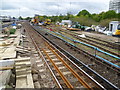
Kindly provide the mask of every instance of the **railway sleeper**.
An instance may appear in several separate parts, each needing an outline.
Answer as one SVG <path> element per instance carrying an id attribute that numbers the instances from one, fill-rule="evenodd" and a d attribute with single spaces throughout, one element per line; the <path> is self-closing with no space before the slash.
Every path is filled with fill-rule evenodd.
<path id="1" fill-rule="evenodd" d="M 54 62 L 58 62 L 59 60 L 56 58 L 52 59 Z M 45 59 L 48 61 L 49 63 L 49 59 Z"/>

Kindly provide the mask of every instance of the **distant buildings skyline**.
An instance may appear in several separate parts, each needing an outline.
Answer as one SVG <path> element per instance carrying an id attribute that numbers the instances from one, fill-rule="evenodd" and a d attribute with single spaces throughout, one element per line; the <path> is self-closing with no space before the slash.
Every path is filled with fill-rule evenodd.
<path id="1" fill-rule="evenodd" d="M 113 10 L 117 13 L 120 13 L 120 0 L 110 0 L 109 5 L 109 10 Z"/>

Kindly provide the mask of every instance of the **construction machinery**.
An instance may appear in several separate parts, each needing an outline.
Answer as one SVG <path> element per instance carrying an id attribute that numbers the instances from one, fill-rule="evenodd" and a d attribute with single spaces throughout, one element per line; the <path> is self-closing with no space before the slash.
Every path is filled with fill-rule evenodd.
<path id="1" fill-rule="evenodd" d="M 50 19 L 46 19 L 42 21 L 41 19 L 40 21 L 39 15 L 35 15 L 33 19 L 30 20 L 32 21 L 30 21 L 32 25 L 45 25 L 43 26 L 50 25 L 51 24 L 51 20 Z"/>
<path id="2" fill-rule="evenodd" d="M 40 24 L 39 23 L 39 19 L 38 15 L 35 15 L 33 19 L 31 20 L 31 24 L 36 25 Z"/>
<path id="3" fill-rule="evenodd" d="M 51 20 L 49 19 L 45 19 L 44 23 L 43 24 L 44 26 L 49 25 L 51 24 Z"/>

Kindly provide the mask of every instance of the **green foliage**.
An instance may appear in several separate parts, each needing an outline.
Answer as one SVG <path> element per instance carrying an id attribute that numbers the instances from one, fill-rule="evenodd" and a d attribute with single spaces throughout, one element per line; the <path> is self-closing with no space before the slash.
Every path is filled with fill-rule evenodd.
<path id="1" fill-rule="evenodd" d="M 101 22 L 99 21 L 102 20 L 102 17 L 104 13 L 104 12 L 99 13 L 101 14 L 93 14 L 92 13 L 91 18 L 97 22 Z"/>
<path id="2" fill-rule="evenodd" d="M 92 19 L 96 21 L 97 22 L 99 22 L 101 18 L 99 14 L 95 14 L 97 15 L 92 16 Z"/>
<path id="3" fill-rule="evenodd" d="M 118 12 L 117 17 L 119 20 L 120 22 L 120 12 L 119 14 Z"/>
<path id="4" fill-rule="evenodd" d="M 61 22 L 63 20 L 68 20 L 74 17 L 72 14 L 67 13 L 67 15 L 63 15 L 61 14 L 58 16 L 52 16 L 48 18 L 51 19 L 52 22 L 57 22 L 57 21 Z"/>
<path id="5" fill-rule="evenodd" d="M 11 18 L 15 19 L 17 18 L 13 17 Z"/>
<path id="6" fill-rule="evenodd" d="M 52 22 L 55 22 L 60 21 L 60 18 L 57 16 L 53 16 L 50 18 Z"/>
<path id="7" fill-rule="evenodd" d="M 115 11 L 111 10 L 108 11 L 102 14 L 102 19 L 107 19 L 116 18 L 117 15 Z"/>
<path id="8" fill-rule="evenodd" d="M 75 16 L 69 13 L 66 14 L 68 15 L 64 15 L 60 14 L 59 16 L 44 16 L 46 15 L 42 16 L 39 16 L 39 19 L 40 21 L 44 21 L 46 19 L 52 19 L 50 20 L 54 23 L 58 21 L 61 22 L 63 20 L 71 20 L 75 22 L 79 22 L 81 25 L 90 26 L 94 24 L 95 25 L 100 25 L 108 27 L 109 22 L 113 20 L 115 20 L 120 21 L 120 13 L 117 14 L 115 11 L 111 10 L 110 10 L 106 12 L 102 12 L 98 14 L 94 13 L 94 14 L 89 13 L 87 10 L 83 10 L 81 11 L 76 15 Z M 21 16 L 20 18 L 22 18 Z"/>
<path id="9" fill-rule="evenodd" d="M 39 20 L 41 21 L 45 21 L 45 18 L 42 16 L 38 16 Z"/>
<path id="10" fill-rule="evenodd" d="M 71 20 L 75 22 L 79 22 L 81 25 L 90 26 L 93 24 L 95 25 L 99 24 L 92 19 L 85 16 L 79 16 L 81 17 L 72 18 Z"/>
<path id="11" fill-rule="evenodd" d="M 68 12 L 64 19 L 67 20 L 71 19 L 72 17 L 73 19 L 73 15 L 69 13 Z"/>
<path id="12" fill-rule="evenodd" d="M 83 10 L 81 11 L 76 15 L 79 16 L 83 16 L 90 17 L 91 15 L 87 10 Z"/>
<path id="13" fill-rule="evenodd" d="M 33 18 L 29 17 L 27 17 L 23 19 L 27 20 L 31 20 Z"/>
<path id="14" fill-rule="evenodd" d="M 99 24 L 100 25 L 108 27 L 110 21 L 116 21 L 114 20 L 119 21 L 120 21 L 120 13 L 117 14 L 115 11 L 111 10 L 110 10 L 106 12 L 102 12 L 98 14 L 93 13 L 95 14 L 90 14 L 87 10 L 83 10 L 81 11 L 77 14 L 78 15 L 73 18 L 70 20 L 77 21 L 81 24 L 88 25 L 86 26 L 91 26 L 92 24 L 97 25 Z"/>
<path id="15" fill-rule="evenodd" d="M 109 22 L 112 21 L 118 21 L 118 19 L 117 18 L 113 18 L 111 19 L 107 19 L 101 20 L 99 24 L 102 26 L 104 26 L 108 28 L 109 26 Z"/>
<path id="16" fill-rule="evenodd" d="M 10 34 L 14 34 L 16 30 L 17 29 L 10 29 Z"/>
<path id="17" fill-rule="evenodd" d="M 23 20 L 22 15 L 21 17 L 20 15 L 19 20 Z"/>

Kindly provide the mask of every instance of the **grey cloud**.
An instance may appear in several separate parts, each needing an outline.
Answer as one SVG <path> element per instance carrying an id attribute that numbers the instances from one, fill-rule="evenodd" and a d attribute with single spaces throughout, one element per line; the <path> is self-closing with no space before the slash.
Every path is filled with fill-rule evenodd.
<path id="1" fill-rule="evenodd" d="M 18 8 L 13 4 L 7 3 L 2 3 L 2 8 L 0 9 L 5 10 L 14 9 Z"/>
<path id="2" fill-rule="evenodd" d="M 22 0 L 19 2 L 5 2 L 3 5 L 5 6 L 2 6 L 2 10 L 7 14 L 8 13 L 3 10 L 9 10 L 11 11 L 11 15 L 13 15 L 14 17 L 16 11 L 16 16 L 18 16 L 18 9 L 20 9 L 20 14 L 23 16 L 31 16 L 37 13 L 37 14 L 44 15 L 51 15 L 66 14 L 67 12 L 71 12 L 72 14 L 76 14 L 80 11 L 84 9 L 86 9 L 91 13 L 99 13 L 99 11 L 106 10 L 108 9 L 108 5 L 107 7 L 105 6 L 109 4 L 108 3 L 106 4 L 107 3 L 91 2 L 66 2 L 58 0 L 58 2 L 41 2 L 37 0 L 38 1 L 26 0 L 24 1 Z M 23 7 L 27 8 L 28 9 L 24 9 Z M 12 10 L 17 10 L 15 11 Z"/>

